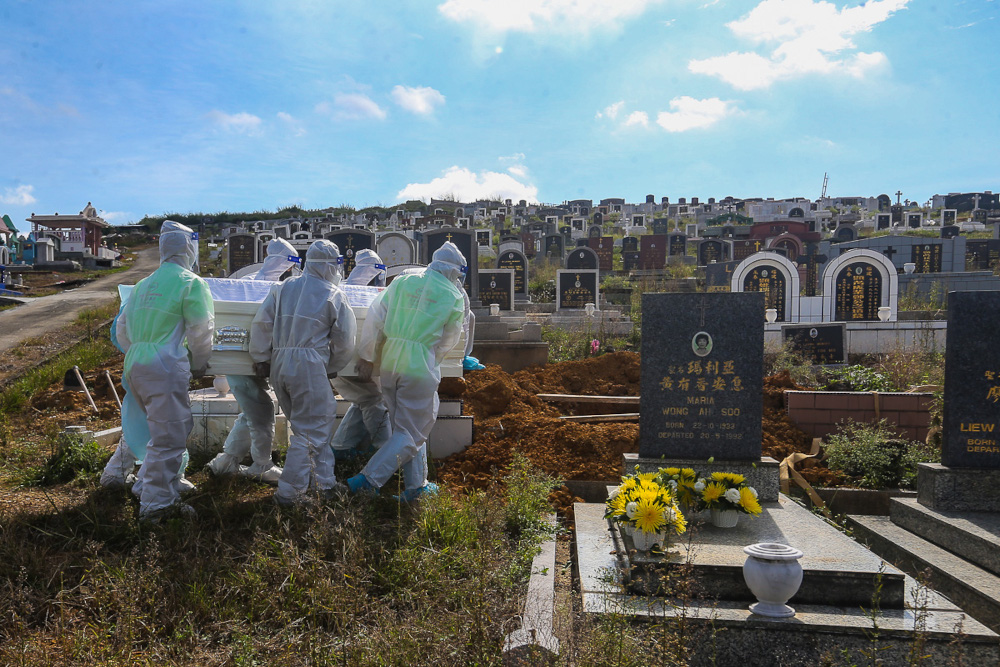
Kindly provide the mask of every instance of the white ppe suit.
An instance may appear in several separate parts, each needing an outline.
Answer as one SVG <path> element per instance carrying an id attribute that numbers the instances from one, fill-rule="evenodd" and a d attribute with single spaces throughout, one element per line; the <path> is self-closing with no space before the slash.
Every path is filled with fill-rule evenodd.
<path id="1" fill-rule="evenodd" d="M 282 470 L 273 464 L 272 453 L 275 420 L 274 404 L 267 391 L 267 382 L 265 378 L 243 375 L 228 375 L 227 381 L 241 411 L 223 446 L 223 452 L 217 455 L 208 465 L 209 470 L 216 475 L 240 474 L 272 484 L 277 484 Z M 262 267 L 251 279 L 276 282 L 288 269 L 298 266 L 298 255 L 294 247 L 285 239 L 275 238 L 268 243 L 267 254 Z M 239 465 L 249 452 L 253 463 L 248 467 Z"/>
<path id="2" fill-rule="evenodd" d="M 380 448 L 392 434 L 387 410 L 377 383 L 373 379 L 363 380 L 355 376 L 341 374 L 332 380 L 333 388 L 351 404 L 338 426 L 331 443 L 335 451 L 352 451 L 360 447 L 367 439 L 374 448 Z M 356 255 L 356 263 L 345 284 L 384 287 L 386 270 L 381 258 L 371 249 L 362 249 Z"/>
<path id="3" fill-rule="evenodd" d="M 387 289 L 379 295 L 369 308 L 360 344 L 359 357 L 368 362 L 379 360 L 380 386 L 389 411 L 392 435 L 387 443 L 375 453 L 361 473 L 370 485 L 380 489 L 397 469 L 402 468 L 406 491 L 414 491 L 425 487 L 427 470 L 426 442 L 437 416 L 439 405 L 437 390 L 440 379 L 440 363 L 460 339 L 464 318 L 465 298 L 455 282 L 464 272 L 466 261 L 454 243 L 446 242 L 434 255 L 428 267 L 419 273 L 397 276 Z"/>
<path id="4" fill-rule="evenodd" d="M 251 323 L 250 356 L 255 363 L 270 362 L 270 380 L 282 410 L 289 421 L 292 433 L 283 471 L 279 480 L 275 500 L 282 504 L 298 503 L 310 488 L 322 493 L 336 486 L 333 451 L 329 446 L 332 435 L 336 406 L 333 392 L 328 378 L 345 366 L 353 356 L 356 333 L 356 318 L 340 288 L 342 258 L 336 245 L 326 240 L 317 240 L 307 249 L 305 273 L 273 287 Z"/>
<path id="5" fill-rule="evenodd" d="M 188 436 L 193 425 L 188 392 L 191 376 L 201 377 L 205 373 L 211 351 L 214 322 L 213 302 L 207 284 L 189 269 L 196 264 L 198 249 L 197 235 L 189 227 L 167 220 L 161 228 L 159 243 L 161 264 L 159 268 L 136 285 L 118 319 L 116 327 L 117 339 L 125 353 L 124 376 L 129 388 L 135 395 L 149 426 L 150 438 L 139 473 L 140 493 L 140 516 L 148 517 L 175 504 L 179 498 L 179 476 Z"/>

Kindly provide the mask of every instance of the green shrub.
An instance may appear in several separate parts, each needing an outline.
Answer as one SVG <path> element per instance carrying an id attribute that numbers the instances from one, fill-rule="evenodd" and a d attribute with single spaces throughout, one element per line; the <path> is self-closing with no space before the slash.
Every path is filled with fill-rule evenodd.
<path id="1" fill-rule="evenodd" d="M 60 434 L 56 451 L 27 481 L 30 485 L 48 485 L 69 482 L 79 477 L 90 476 L 101 472 L 110 457 L 109 452 L 95 441 L 91 439 L 83 439 L 78 436 L 64 434 Z"/>
<path id="2" fill-rule="evenodd" d="M 532 467 L 530 461 L 521 453 L 515 452 L 512 463 L 504 479 L 505 491 L 505 514 L 507 530 L 514 538 L 546 530 L 548 525 L 545 520 L 545 516 L 552 511 L 548 498 L 550 491 L 563 483 L 562 482 Z"/>
<path id="3" fill-rule="evenodd" d="M 885 419 L 873 424 L 849 421 L 838 426 L 837 434 L 831 435 L 825 448 L 827 467 L 843 474 L 860 487 L 877 489 L 888 488 L 912 488 L 916 483 L 917 463 L 940 461 L 940 452 L 936 447 L 900 439 Z"/>
<path id="4" fill-rule="evenodd" d="M 861 365 L 853 365 L 838 369 L 826 369 L 826 376 L 828 381 L 824 389 L 842 391 L 867 391 L 890 392 L 896 389 L 886 375 L 872 368 Z"/>

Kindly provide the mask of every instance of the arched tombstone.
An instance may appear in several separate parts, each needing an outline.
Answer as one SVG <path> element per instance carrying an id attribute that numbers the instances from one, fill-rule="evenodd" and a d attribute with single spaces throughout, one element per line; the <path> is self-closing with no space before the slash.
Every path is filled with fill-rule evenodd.
<path id="1" fill-rule="evenodd" d="M 357 252 L 363 249 L 375 249 L 375 234 L 366 230 L 340 230 L 335 232 L 331 232 L 326 235 L 326 239 L 336 244 L 344 258 L 344 277 L 349 276 L 355 265 Z"/>
<path id="2" fill-rule="evenodd" d="M 583 246 L 579 246 L 566 256 L 566 269 L 571 270 L 590 270 L 599 268 L 599 259 L 597 253 L 589 247 Z"/>
<path id="3" fill-rule="evenodd" d="M 602 227 L 599 225 L 591 225 L 588 230 L 588 238 L 594 239 L 598 239 L 602 237 L 603 231 Z"/>
<path id="4" fill-rule="evenodd" d="M 729 257 L 728 246 L 724 241 L 716 239 L 705 239 L 698 242 L 697 251 L 697 260 L 699 266 L 706 266 L 713 262 L 719 262 L 726 261 Z"/>
<path id="5" fill-rule="evenodd" d="M 858 232 L 853 224 L 840 224 L 834 231 L 831 241 L 835 243 L 850 242 L 857 240 L 858 236 Z"/>
<path id="6" fill-rule="evenodd" d="M 804 218 L 804 209 L 797 207 L 790 209 L 788 216 L 790 218 Z"/>
<path id="7" fill-rule="evenodd" d="M 400 233 L 392 232 L 380 236 L 376 243 L 376 251 L 387 267 L 414 263 L 416 258 L 414 243 L 410 238 Z"/>
<path id="8" fill-rule="evenodd" d="M 514 295 L 516 300 L 523 301 L 528 301 L 528 260 L 524 253 L 516 249 L 508 249 L 501 252 L 497 258 L 496 269 L 510 269 L 514 271 Z"/>
<path id="9" fill-rule="evenodd" d="M 768 248 L 785 250 L 785 254 L 793 263 L 803 251 L 803 245 L 801 239 L 794 235 L 786 233 L 772 238 L 768 242 Z"/>
<path id="10" fill-rule="evenodd" d="M 258 262 L 257 245 L 255 235 L 247 233 L 230 234 L 227 240 L 227 269 L 228 275 L 232 275 L 244 267 Z"/>
<path id="11" fill-rule="evenodd" d="M 799 276 L 797 268 L 790 260 L 774 252 L 758 252 L 748 257 L 738 264 L 733 272 L 730 287 L 732 292 L 762 292 L 765 296 L 765 309 L 774 308 L 777 312 L 777 322 L 796 322 L 799 318 Z"/>
<path id="12" fill-rule="evenodd" d="M 559 234 L 545 236 L 544 242 L 545 256 L 550 259 L 557 261 L 561 264 L 563 260 L 564 252 L 564 237 Z"/>
<path id="13" fill-rule="evenodd" d="M 878 309 L 885 306 L 890 309 L 889 321 L 896 321 L 898 290 L 898 279 L 896 270 L 891 261 L 881 253 L 865 249 L 850 249 L 828 263 L 823 272 L 824 296 L 824 321 L 879 321 Z"/>
<path id="14" fill-rule="evenodd" d="M 686 255 L 687 249 L 687 235 L 680 232 L 674 232 L 667 235 L 668 251 L 669 256 L 673 256 L 677 255 L 682 256 Z"/>
<path id="15" fill-rule="evenodd" d="M 602 212 L 596 211 L 593 215 L 592 220 L 594 225 L 599 227 L 603 225 L 604 220 L 604 216 Z"/>

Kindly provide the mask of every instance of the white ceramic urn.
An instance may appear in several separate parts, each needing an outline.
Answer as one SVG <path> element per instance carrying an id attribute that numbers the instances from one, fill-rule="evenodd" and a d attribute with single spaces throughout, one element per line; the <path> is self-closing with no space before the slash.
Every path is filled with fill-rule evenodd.
<path id="1" fill-rule="evenodd" d="M 790 617 L 795 615 L 795 610 L 786 603 L 793 597 L 802 583 L 803 571 L 798 559 L 803 556 L 803 552 L 787 545 L 774 543 L 758 543 L 744 548 L 747 558 L 743 567 L 744 580 L 758 601 L 749 607 L 754 614 L 771 617 Z"/>
<path id="2" fill-rule="evenodd" d="M 213 383 L 213 388 L 217 391 L 220 398 L 224 397 L 230 392 L 230 386 L 227 378 L 225 375 L 215 376 Z"/>
<path id="3" fill-rule="evenodd" d="M 891 308 L 887 306 L 881 306 L 878 310 L 878 316 L 881 322 L 888 322 L 891 317 Z"/>

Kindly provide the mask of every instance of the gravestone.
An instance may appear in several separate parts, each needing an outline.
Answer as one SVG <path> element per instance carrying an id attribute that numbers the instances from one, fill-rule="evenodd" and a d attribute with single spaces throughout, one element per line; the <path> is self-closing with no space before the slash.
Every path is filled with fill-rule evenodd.
<path id="1" fill-rule="evenodd" d="M 376 251 L 387 267 L 403 264 L 411 264 L 415 262 L 416 256 L 414 242 L 404 234 L 392 232 L 385 234 L 378 238 L 376 245 Z"/>
<path id="2" fill-rule="evenodd" d="M 479 270 L 479 298 L 484 305 L 499 304 L 500 309 L 509 311 L 514 309 L 514 271 L 507 269 L 494 269 L 490 270 Z"/>
<path id="3" fill-rule="evenodd" d="M 666 235 L 670 233 L 669 224 L 669 219 L 663 218 L 654 218 L 651 227 L 652 234 L 657 235 Z"/>
<path id="4" fill-rule="evenodd" d="M 747 326 L 748 322 L 764 322 L 764 296 L 756 293 L 728 294 L 642 294 L 642 321 L 639 458 L 654 458 L 759 462 L 761 457 L 763 357 L 763 326 Z"/>
<path id="5" fill-rule="evenodd" d="M 593 239 L 598 239 L 602 237 L 603 230 L 600 225 L 592 225 L 588 230 L 588 238 Z"/>
<path id="6" fill-rule="evenodd" d="M 699 266 L 706 266 L 714 262 L 726 261 L 725 245 L 722 241 L 714 239 L 707 239 L 699 242 L 697 248 L 697 261 Z"/>
<path id="7" fill-rule="evenodd" d="M 599 227 L 603 225 L 604 220 L 604 216 L 602 212 L 598 211 L 593 214 L 592 219 L 593 225 Z"/>
<path id="8" fill-rule="evenodd" d="M 632 236 L 627 236 L 622 239 L 622 252 L 638 252 L 639 248 L 639 238 Z"/>
<path id="9" fill-rule="evenodd" d="M 906 216 L 907 225 L 909 228 L 918 229 L 922 226 L 922 219 L 923 217 L 921 213 L 907 213 Z"/>
<path id="10" fill-rule="evenodd" d="M 676 232 L 667 235 L 668 252 L 669 256 L 682 256 L 686 255 L 687 249 L 687 236 L 682 233 Z"/>
<path id="11" fill-rule="evenodd" d="M 891 213 L 880 213 L 876 215 L 876 229 L 879 230 L 886 229 L 890 228 L 891 224 L 892 217 Z"/>
<path id="12" fill-rule="evenodd" d="M 936 242 L 934 243 L 925 243 L 911 246 L 911 262 L 916 264 L 915 273 L 940 273 L 942 270 L 942 242 Z"/>
<path id="13" fill-rule="evenodd" d="M 537 252 L 537 237 L 533 234 L 529 232 L 522 232 L 519 236 L 524 254 L 529 258 L 533 258 Z"/>
<path id="14" fill-rule="evenodd" d="M 849 242 L 857 240 L 859 234 L 853 224 L 842 224 L 836 228 L 831 239 L 833 243 Z"/>
<path id="15" fill-rule="evenodd" d="M 325 238 L 337 245 L 344 260 L 343 270 L 345 279 L 350 274 L 356 263 L 356 255 L 358 251 L 365 249 L 373 250 L 375 246 L 375 234 L 369 231 L 353 230 L 339 230 L 339 231 L 327 233 Z"/>
<path id="16" fill-rule="evenodd" d="M 667 253 L 669 244 L 668 237 L 660 234 L 653 234 L 640 237 L 640 243 L 639 268 L 645 270 L 658 270 L 663 268 L 666 262 Z"/>
<path id="17" fill-rule="evenodd" d="M 640 269 L 640 253 L 636 251 L 623 251 L 622 254 L 623 270 L 631 272 Z"/>
<path id="18" fill-rule="evenodd" d="M 596 239 L 592 237 L 588 239 L 588 245 L 597 255 L 599 262 L 598 268 L 602 271 L 609 272 L 613 270 L 613 254 L 614 244 L 613 237 L 605 236 Z"/>
<path id="19" fill-rule="evenodd" d="M 800 266 L 805 266 L 805 270 L 803 280 L 803 295 L 810 297 L 817 295 L 818 279 L 818 267 L 828 261 L 828 255 L 818 253 L 818 245 L 815 243 L 807 243 L 804 253 L 797 258 L 796 263 Z"/>
<path id="20" fill-rule="evenodd" d="M 493 230 L 489 229 L 475 229 L 477 245 L 488 247 L 492 246 L 492 236 Z"/>
<path id="21" fill-rule="evenodd" d="M 544 244 L 546 257 L 562 263 L 564 252 L 564 239 L 562 235 L 549 235 L 545 237 Z"/>
<path id="22" fill-rule="evenodd" d="M 958 236 L 960 231 L 959 227 L 955 225 L 948 225 L 941 228 L 940 233 L 940 237 L 943 239 L 952 239 Z"/>
<path id="23" fill-rule="evenodd" d="M 591 270 L 599 268 L 599 259 L 597 254 L 588 246 L 580 246 L 572 250 L 566 258 L 566 268 L 570 270 Z"/>
<path id="24" fill-rule="evenodd" d="M 976 292 L 951 292 L 948 297 L 948 338 L 946 350 L 943 422 L 942 464 L 947 467 L 1000 469 L 1000 353 L 994 336 L 983 333 L 1000 331 L 1000 292 L 980 291 Z M 996 488 L 989 490 L 996 504 Z"/>
<path id="25" fill-rule="evenodd" d="M 984 240 L 980 239 L 968 240 L 966 244 L 966 270 L 991 270 L 1000 259 L 1000 241 L 991 239 Z"/>
<path id="26" fill-rule="evenodd" d="M 478 246 L 475 241 L 475 231 L 446 227 L 441 229 L 425 232 L 423 236 L 423 247 L 424 263 L 428 264 L 432 261 L 433 253 L 447 242 L 453 243 L 466 260 L 468 269 L 464 286 L 470 298 L 474 301 L 478 299 Z"/>
<path id="27" fill-rule="evenodd" d="M 763 248 L 763 241 L 755 239 L 753 240 L 738 240 L 733 242 L 733 259 L 739 261 L 743 260 L 759 251 Z"/>
<path id="28" fill-rule="evenodd" d="M 509 249 L 500 253 L 497 259 L 496 268 L 501 269 L 511 269 L 514 273 L 514 289 L 515 299 L 525 301 L 528 299 L 528 278 L 527 274 L 528 262 L 527 258 L 521 251 L 514 249 Z"/>
<path id="29" fill-rule="evenodd" d="M 847 360 L 846 356 L 845 337 L 846 324 L 816 324 L 814 325 L 786 325 L 781 328 L 783 341 L 789 343 L 792 349 L 805 357 L 811 364 L 818 365 L 844 364 Z"/>
<path id="30" fill-rule="evenodd" d="M 881 304 L 882 278 L 880 271 L 872 264 L 865 262 L 852 262 L 841 268 L 835 279 L 835 321 L 878 321 L 878 308 Z"/>
<path id="31" fill-rule="evenodd" d="M 572 309 L 584 309 L 588 303 L 597 304 L 599 299 L 598 270 L 558 270 L 556 290 L 557 298 L 557 310 Z"/>
<path id="32" fill-rule="evenodd" d="M 774 308 L 777 313 L 777 322 L 786 322 L 786 309 L 788 298 L 789 285 L 783 271 L 779 269 L 777 264 L 759 264 L 749 270 L 743 279 L 742 292 L 759 292 L 765 294 L 765 309 Z"/>
<path id="33" fill-rule="evenodd" d="M 705 266 L 706 292 L 730 292 L 733 274 L 740 261 L 730 261 L 728 262 L 718 262 Z"/>
<path id="34" fill-rule="evenodd" d="M 942 226 L 949 225 L 953 225 L 957 224 L 957 209 L 943 209 L 942 212 Z"/>
<path id="35" fill-rule="evenodd" d="M 228 275 L 231 275 L 243 268 L 252 264 L 257 263 L 258 259 L 256 237 L 252 234 L 239 233 L 229 235 L 227 242 L 227 265 Z"/>
<path id="36" fill-rule="evenodd" d="M 686 223 L 685 226 L 685 235 L 689 238 L 694 238 L 698 236 L 698 223 Z"/>

